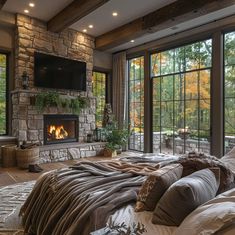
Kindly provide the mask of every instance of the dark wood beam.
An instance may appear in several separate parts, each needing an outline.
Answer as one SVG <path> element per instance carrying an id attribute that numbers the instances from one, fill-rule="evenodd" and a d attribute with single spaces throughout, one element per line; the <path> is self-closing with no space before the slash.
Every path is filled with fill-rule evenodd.
<path id="1" fill-rule="evenodd" d="M 117 28 L 100 36 L 96 37 L 96 50 L 107 50 L 122 44 L 128 42 L 132 39 L 142 36 L 148 33 L 154 33 L 161 30 L 174 26 L 178 24 L 192 19 L 212 12 L 235 4 L 235 0 L 179 0 L 170 4 L 155 11 L 137 19 L 127 24 Z"/>
<path id="2" fill-rule="evenodd" d="M 142 35 L 143 33 L 142 24 L 143 26 L 143 19 L 141 18 L 138 19 L 133 21 L 129 23 L 111 31 L 100 36 L 96 38 L 95 42 L 96 44 L 96 49 L 100 50 L 104 50 L 109 49 L 129 41 L 132 39 Z"/>
<path id="3" fill-rule="evenodd" d="M 7 0 L 0 0 L 0 11 L 2 9 Z"/>
<path id="4" fill-rule="evenodd" d="M 60 12 L 50 20 L 48 22 L 48 30 L 54 32 L 60 32 L 71 25 L 87 15 L 96 9 L 109 1 L 110 0 L 74 0 L 73 2 L 66 7 Z"/>
<path id="5" fill-rule="evenodd" d="M 11 13 L 1 10 L 0 11 L 0 25 L 6 26 L 9 27 L 15 27 L 16 23 L 15 21 L 16 19 L 15 14 Z"/>

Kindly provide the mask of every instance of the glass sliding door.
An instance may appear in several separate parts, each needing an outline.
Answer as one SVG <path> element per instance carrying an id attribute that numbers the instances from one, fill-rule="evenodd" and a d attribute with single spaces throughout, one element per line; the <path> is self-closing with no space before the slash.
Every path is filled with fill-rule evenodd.
<path id="1" fill-rule="evenodd" d="M 143 151 L 144 149 L 144 57 L 142 56 L 140 57 L 134 58 L 129 60 L 128 63 L 128 90 L 129 88 L 128 96 L 129 110 L 128 108 L 129 118 L 129 125 L 131 133 L 131 135 L 129 141 L 129 149 L 139 151 Z"/>
<path id="2" fill-rule="evenodd" d="M 224 141 L 225 153 L 226 153 L 232 149 L 235 145 L 235 30 L 234 32 L 226 33 L 224 36 Z"/>
<path id="3" fill-rule="evenodd" d="M 174 154 L 179 154 L 192 151 L 202 151 L 210 154 L 210 92 L 212 49 L 212 40 L 209 39 L 188 45 L 152 54 L 151 57 L 151 65 L 152 93 L 153 101 L 152 108 L 153 152 L 158 152 Z"/>
<path id="4" fill-rule="evenodd" d="M 8 134 L 7 133 L 7 114 L 6 110 L 7 104 L 6 106 L 7 101 L 6 96 L 7 98 L 7 55 L 5 54 L 0 53 L 0 135 Z"/>

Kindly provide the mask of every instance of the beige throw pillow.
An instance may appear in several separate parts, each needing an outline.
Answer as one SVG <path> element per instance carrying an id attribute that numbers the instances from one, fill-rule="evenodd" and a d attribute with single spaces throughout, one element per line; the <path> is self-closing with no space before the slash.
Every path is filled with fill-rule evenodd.
<path id="1" fill-rule="evenodd" d="M 161 168 L 154 172 L 149 175 L 146 180 L 143 184 L 139 192 L 135 209 L 136 212 L 147 210 L 149 211 L 153 211 L 157 203 L 167 189 L 175 182 L 180 179 L 182 174 L 183 168 L 181 164 L 172 164 Z"/>
<path id="2" fill-rule="evenodd" d="M 215 197 L 217 191 L 219 186 L 219 183 L 214 174 L 211 170 L 207 169 L 202 169 L 204 170 L 197 171 L 188 176 L 182 178 L 176 182 L 172 185 L 170 187 L 163 196 L 158 203 L 154 211 L 152 221 L 154 224 L 158 224 L 170 226 L 179 226 L 186 216 L 194 210 L 200 205 Z"/>
<path id="3" fill-rule="evenodd" d="M 172 235 L 199 235 L 210 234 L 223 235 L 227 234 L 234 235 L 235 233 L 235 188 L 222 194 L 200 206 L 185 218 L 185 219 Z"/>

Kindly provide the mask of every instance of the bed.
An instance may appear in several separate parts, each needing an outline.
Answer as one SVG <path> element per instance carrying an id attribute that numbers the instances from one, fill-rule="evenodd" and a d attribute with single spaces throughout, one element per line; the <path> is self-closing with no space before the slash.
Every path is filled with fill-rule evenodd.
<path id="1" fill-rule="evenodd" d="M 20 213 L 24 227 L 26 233 L 38 235 L 77 235 L 122 234 L 120 233 L 110 233 L 108 227 L 118 225 L 129 229 L 133 229 L 139 226 L 139 233 L 128 233 L 131 234 L 141 234 L 148 235 L 152 234 L 167 235 L 177 234 L 178 227 L 174 226 L 155 225 L 151 223 L 152 211 L 135 212 L 135 205 L 139 190 L 143 183 L 150 174 L 165 166 L 177 163 L 183 164 L 185 170 L 185 174 L 191 174 L 187 171 L 195 171 L 212 166 L 220 167 L 220 192 L 223 192 L 233 187 L 235 170 L 229 161 L 233 161 L 233 157 L 226 157 L 226 161 L 220 160 L 210 156 L 193 154 L 193 156 L 182 156 L 184 157 L 159 155 L 145 155 L 138 157 L 116 159 L 112 161 L 87 162 L 81 162 L 70 167 L 50 172 L 42 175 L 35 185 L 31 193 L 21 209 Z M 225 226 L 221 226 L 217 231 Z"/>

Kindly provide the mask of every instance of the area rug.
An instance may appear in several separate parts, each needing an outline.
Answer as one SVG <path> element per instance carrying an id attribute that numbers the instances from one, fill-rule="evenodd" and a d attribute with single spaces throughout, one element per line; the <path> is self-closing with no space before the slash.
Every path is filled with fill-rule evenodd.
<path id="1" fill-rule="evenodd" d="M 24 202 L 31 191 L 35 183 L 35 181 L 30 181 L 28 182 L 20 183 L 2 187 L 0 187 L 0 235 L 23 235 L 23 229 L 21 225 L 21 221 L 19 215 L 18 217 L 20 208 Z"/>

